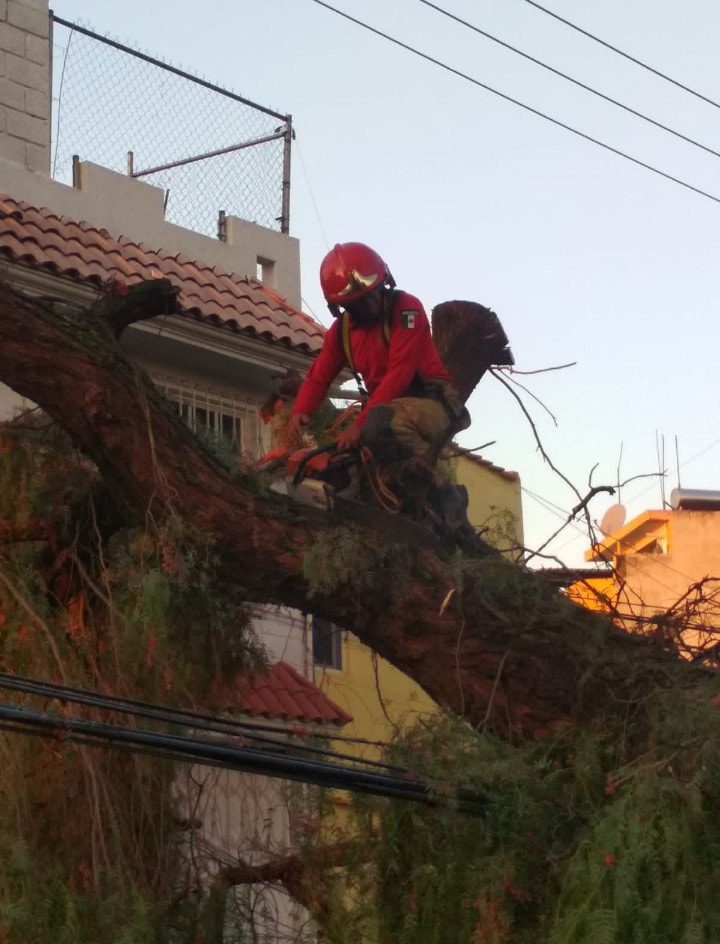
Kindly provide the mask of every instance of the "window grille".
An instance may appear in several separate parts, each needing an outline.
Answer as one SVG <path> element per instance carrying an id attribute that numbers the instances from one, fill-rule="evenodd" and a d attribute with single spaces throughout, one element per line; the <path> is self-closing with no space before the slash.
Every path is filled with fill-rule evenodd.
<path id="1" fill-rule="evenodd" d="M 234 447 L 251 457 L 256 457 L 264 451 L 257 405 L 217 391 L 212 391 L 184 383 L 172 378 L 156 377 L 152 380 L 175 406 L 178 414 L 195 433 Z"/>

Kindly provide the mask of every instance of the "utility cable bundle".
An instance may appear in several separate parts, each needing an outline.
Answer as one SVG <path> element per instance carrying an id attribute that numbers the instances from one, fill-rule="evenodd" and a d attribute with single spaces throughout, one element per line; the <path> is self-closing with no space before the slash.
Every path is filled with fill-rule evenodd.
<path id="1" fill-rule="evenodd" d="M 56 738 L 83 745 L 116 748 L 181 762 L 210 766 L 307 783 L 326 788 L 341 789 L 394 799 L 403 799 L 434 806 L 449 804 L 466 813 L 482 814 L 489 800 L 486 794 L 476 789 L 460 788 L 453 794 L 441 793 L 414 771 L 380 762 L 356 758 L 327 749 L 265 736 L 251 723 L 131 700 L 8 674 L 0 674 L 0 688 L 61 703 L 77 704 L 125 716 L 141 718 L 168 726 L 170 730 L 156 730 L 38 710 L 0 701 L 0 730 Z M 212 737 L 197 737 L 195 731 L 206 731 Z"/>

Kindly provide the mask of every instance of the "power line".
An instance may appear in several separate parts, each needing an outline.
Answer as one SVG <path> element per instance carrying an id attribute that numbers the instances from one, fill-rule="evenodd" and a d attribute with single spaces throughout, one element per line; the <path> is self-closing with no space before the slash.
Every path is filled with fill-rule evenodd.
<path id="1" fill-rule="evenodd" d="M 300 145 L 299 140 L 296 137 L 295 144 L 300 160 L 302 170 L 307 186 L 318 224 L 324 240 L 326 248 L 329 252 L 330 247 L 330 243 L 322 221 L 318 206 L 310 180 L 306 167 Z"/>
<path id="2" fill-rule="evenodd" d="M 63 739 L 88 746 L 113 747 L 187 763 L 204 765 L 302 782 L 333 789 L 343 789 L 393 799 L 403 799 L 434 806 L 451 803 L 464 812 L 482 814 L 490 798 L 480 790 L 460 787 L 452 797 L 442 796 L 426 781 L 294 756 L 290 753 L 235 746 L 231 741 L 217 739 L 207 740 L 173 734 L 160 733 L 127 726 L 51 714 L 0 702 L 0 727 L 12 732 L 30 734 Z"/>
<path id="3" fill-rule="evenodd" d="M 559 518 L 564 519 L 566 524 L 574 529 L 589 542 L 590 536 L 586 529 L 570 516 L 570 512 L 565 511 L 562 507 L 534 492 L 525 486 L 521 486 L 521 490 L 542 506 L 545 510 Z M 656 556 L 653 561 L 659 566 L 691 583 L 695 582 L 696 578 L 682 572 Z M 615 538 L 618 544 L 623 546 L 632 551 L 635 546 L 631 541 Z M 675 589 L 654 576 L 656 583 L 672 593 Z M 557 553 L 573 541 L 577 540 L 577 536 L 562 544 Z"/>
<path id="4" fill-rule="evenodd" d="M 656 76 L 681 89 L 716 108 L 720 108 L 720 104 L 707 96 L 674 79 L 668 75 L 593 34 L 538 3 L 533 0 L 523 0 L 528 4 L 618 55 L 648 71 Z"/>
<path id="5" fill-rule="evenodd" d="M 679 468 L 684 468 L 720 443 L 720 438 L 714 440 L 708 445 L 690 457 L 679 464 Z M 634 501 L 644 494 L 652 488 L 652 483 L 631 497 L 630 501 Z"/>
<path id="6" fill-rule="evenodd" d="M 287 748 L 291 745 L 295 752 L 327 756 L 385 770 L 406 773 L 405 768 L 332 750 L 283 740 L 256 733 L 266 731 L 278 734 L 278 729 L 233 718 L 224 718 L 183 709 L 168 707 L 147 702 L 107 695 L 68 686 L 0 672 L 0 689 L 15 691 L 47 699 L 93 707 L 109 712 L 115 712 L 166 724 L 237 737 L 265 746 Z M 339 737 L 333 734 L 332 739 Z"/>
<path id="7" fill-rule="evenodd" d="M 313 2 L 407 51 L 501 98 L 569 132 L 635 164 L 686 189 L 696 193 L 720 205 L 720 198 L 701 189 L 600 140 L 488 85 L 475 78 L 360 20 L 322 0 L 311 0 Z"/>
<path id="8" fill-rule="evenodd" d="M 720 158 L 720 152 L 682 133 L 598 90 L 548 64 L 439 6 L 430 0 L 419 0 L 419 2 L 504 48 L 539 66 L 557 76 L 661 130 L 714 156 Z"/>

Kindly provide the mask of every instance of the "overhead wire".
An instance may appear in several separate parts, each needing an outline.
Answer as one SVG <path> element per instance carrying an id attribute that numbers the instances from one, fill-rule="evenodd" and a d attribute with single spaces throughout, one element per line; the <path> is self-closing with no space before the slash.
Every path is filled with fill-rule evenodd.
<path id="1" fill-rule="evenodd" d="M 17 734 L 22 733 L 64 740 L 88 746 L 118 746 L 131 751 L 188 763 L 199 764 L 306 783 L 333 789 L 341 789 L 394 799 L 404 799 L 432 806 L 444 805 L 449 802 L 464 812 L 479 814 L 483 812 L 490 798 L 478 789 L 461 787 L 451 798 L 436 792 L 430 783 L 414 775 L 399 777 L 388 773 L 362 769 L 270 751 L 233 745 L 231 741 L 208 740 L 52 714 L 0 702 L 0 727 Z"/>
<path id="2" fill-rule="evenodd" d="M 610 96 L 592 87 L 572 76 L 518 48 L 449 11 L 430 0 L 417 0 L 422 4 L 432 9 L 472 31 L 531 62 L 555 75 L 659 129 L 716 157 L 720 158 L 720 152 L 694 139 Z"/>
<path id="3" fill-rule="evenodd" d="M 331 749 L 293 742 L 254 733 L 258 729 L 279 734 L 278 729 L 260 725 L 233 718 L 223 718 L 202 713 L 107 695 L 63 685 L 0 672 L 0 689 L 20 692 L 42 698 L 93 707 L 110 712 L 116 712 L 166 724 L 176 725 L 219 734 L 234 736 L 266 746 L 289 748 L 302 753 L 329 756 L 387 770 L 407 772 L 405 768 L 372 759 L 362 758 Z"/>
<path id="4" fill-rule="evenodd" d="M 330 250 L 330 243 L 322 221 L 318 206 L 306 167 L 302 153 L 301 147 L 298 139 L 296 139 L 295 144 L 300 160 L 302 170 L 314 210 L 317 221 L 325 243 L 326 249 Z"/>
<path id="5" fill-rule="evenodd" d="M 715 203 L 720 203 L 720 197 L 714 195 L 615 147 L 493 87 L 391 35 L 341 10 L 322 0 L 311 0 L 316 4 L 401 48 L 482 89 L 593 144 L 684 188 L 708 199 Z"/>
<path id="6" fill-rule="evenodd" d="M 716 438 L 703 448 L 679 464 L 677 468 L 684 468 L 709 451 L 720 443 L 720 438 Z M 652 488 L 652 483 L 631 497 L 632 502 Z"/>
<path id="7" fill-rule="evenodd" d="M 720 104 L 704 94 L 673 78 L 664 72 L 613 45 L 542 5 L 534 0 L 523 0 L 528 4 L 607 49 L 669 83 L 716 108 L 720 108 Z"/>
<path id="8" fill-rule="evenodd" d="M 532 491 L 525 486 L 521 486 L 521 490 L 534 500 L 543 506 L 545 510 L 559 518 L 564 518 L 569 526 L 573 528 L 584 538 L 589 539 L 588 530 L 574 520 L 568 520 L 570 514 L 558 505 Z M 654 559 L 657 564 L 669 572 L 686 580 L 693 584 L 696 578 L 682 572 L 658 557 Z M 656 582 L 665 589 L 673 592 L 677 589 L 655 578 Z M 619 539 L 618 543 L 630 549 L 634 548 L 632 542 Z M 572 541 L 567 541 L 560 548 L 567 546 Z M 572 542 L 578 539 L 573 537 Z"/>

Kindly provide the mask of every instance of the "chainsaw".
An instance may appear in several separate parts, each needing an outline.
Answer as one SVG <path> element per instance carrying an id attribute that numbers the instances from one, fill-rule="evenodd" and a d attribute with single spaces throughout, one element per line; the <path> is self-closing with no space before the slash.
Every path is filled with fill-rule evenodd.
<path id="1" fill-rule="evenodd" d="M 468 494 L 463 485 L 449 485 L 433 490 L 422 521 L 403 515 L 400 500 L 390 492 L 380 493 L 376 473 L 363 459 L 359 449 L 340 450 L 335 442 L 315 448 L 303 448 L 295 451 L 285 448 L 276 449 L 265 455 L 257 464 L 257 470 L 271 476 L 270 489 L 294 500 L 327 512 L 334 512 L 346 519 L 378 528 L 402 542 L 437 550 L 441 547 L 458 547 L 472 556 L 484 555 L 491 549 L 477 534 L 467 519 Z"/>
<path id="2" fill-rule="evenodd" d="M 269 473 L 273 476 L 270 488 L 299 502 L 327 510 L 333 508 L 336 496 L 347 497 L 349 493 L 355 494 L 361 463 L 359 452 L 355 450 L 340 451 L 335 442 L 314 448 L 304 448 L 293 451 L 286 448 L 279 448 L 263 456 L 257 465 L 258 471 Z"/>

